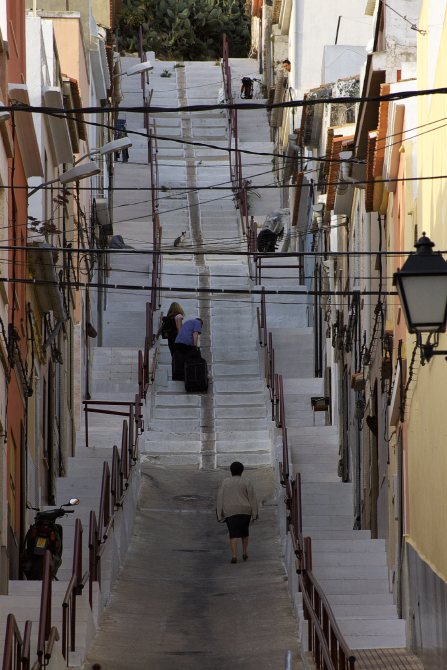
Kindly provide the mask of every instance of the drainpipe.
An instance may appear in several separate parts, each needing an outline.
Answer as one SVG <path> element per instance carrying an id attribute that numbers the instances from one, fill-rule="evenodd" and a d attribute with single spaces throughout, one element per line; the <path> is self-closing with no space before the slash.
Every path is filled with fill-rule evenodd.
<path id="1" fill-rule="evenodd" d="M 369 254 L 371 250 L 371 213 L 366 213 L 366 222 L 364 239 L 365 251 L 367 252 L 366 256 L 368 267 L 366 268 L 365 281 L 365 292 L 371 291 L 371 258 Z M 366 304 L 365 315 L 365 321 L 366 341 L 369 342 L 371 326 L 371 304 L 370 306 L 371 296 L 367 294 L 365 297 Z"/>
<path id="2" fill-rule="evenodd" d="M 403 525 L 402 494 L 402 438 L 400 432 L 397 443 L 397 495 L 398 499 L 397 504 L 398 519 L 397 530 L 397 547 L 395 563 L 396 565 L 396 593 L 397 613 L 399 618 L 402 619 L 402 551 L 403 529 Z"/>

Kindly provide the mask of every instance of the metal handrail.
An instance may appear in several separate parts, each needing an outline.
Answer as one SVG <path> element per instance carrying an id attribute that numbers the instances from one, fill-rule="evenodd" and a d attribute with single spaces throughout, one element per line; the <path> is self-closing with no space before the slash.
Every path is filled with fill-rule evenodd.
<path id="1" fill-rule="evenodd" d="M 349 663 L 351 670 L 354 670 L 355 657 L 345 640 L 339 628 L 331 607 L 320 585 L 311 570 L 307 569 L 298 577 L 303 587 L 302 591 L 303 595 L 307 592 L 310 602 L 313 603 L 313 610 L 321 626 L 327 643 L 330 641 L 330 649 L 335 668 L 346 668 L 345 663 L 340 663 L 340 654 L 342 654 L 345 660 Z M 310 541 L 310 538 L 305 539 Z M 334 634 L 331 637 L 330 633 Z"/>
<path id="2" fill-rule="evenodd" d="M 76 573 L 73 573 L 62 604 L 62 654 L 67 664 L 67 668 L 69 665 L 69 651 L 75 652 L 76 626 L 76 599 L 78 583 L 78 578 Z"/>
<path id="3" fill-rule="evenodd" d="M 104 461 L 100 501 L 98 523 L 99 538 L 102 537 L 103 528 L 107 526 L 110 516 L 110 469 L 107 461 Z"/>
<path id="4" fill-rule="evenodd" d="M 25 623 L 22 652 L 22 670 L 29 670 L 30 664 L 30 653 L 31 635 L 32 623 L 29 619 Z"/>
<path id="5" fill-rule="evenodd" d="M 60 639 L 56 628 L 51 626 L 52 592 L 52 559 L 50 550 L 46 550 L 44 555 L 43 564 L 43 574 L 41 594 L 41 599 L 37 648 L 38 661 L 41 667 L 46 666 L 51 656 L 54 641 Z M 47 646 L 45 650 L 45 642 L 47 642 Z"/>
<path id="6" fill-rule="evenodd" d="M 105 550 L 108 537 L 114 523 L 116 510 L 123 506 L 133 469 L 138 457 L 138 439 L 134 439 L 133 424 L 140 425 L 133 419 L 133 407 L 141 405 L 138 394 L 131 407 L 130 420 L 123 420 L 121 448 L 121 455 L 117 446 L 113 445 L 112 464 L 111 474 L 108 462 L 104 461 L 99 512 L 98 518 L 94 510 L 90 511 L 89 532 L 89 571 L 84 577 L 84 584 L 89 578 L 89 602 L 92 607 L 93 591 L 93 582 L 101 583 L 101 558 Z"/>
<path id="7" fill-rule="evenodd" d="M 150 384 L 154 384 L 153 383 L 155 379 L 156 369 L 158 358 L 158 354 L 159 350 L 157 346 L 154 352 L 153 362 L 152 369 L 150 377 Z"/>
<path id="8" fill-rule="evenodd" d="M 134 409 L 135 401 L 112 401 L 90 400 L 83 400 L 82 403 L 84 405 L 85 421 L 85 430 L 86 448 L 89 448 L 88 430 L 89 432 L 88 414 L 91 413 L 104 414 L 127 417 L 130 423 L 134 414 Z M 128 407 L 127 411 L 120 411 L 108 409 L 101 409 L 94 407 L 90 407 L 92 406 L 119 407 Z M 142 406 L 141 398 L 139 398 L 139 407 Z M 142 415 L 139 411 L 138 418 Z"/>
<path id="9" fill-rule="evenodd" d="M 92 510 L 90 511 L 89 530 L 89 578 L 89 599 L 90 605 L 92 608 L 93 592 L 93 582 L 98 582 L 99 586 L 101 586 L 101 569 L 99 551 L 100 544 L 99 537 L 99 530 L 95 512 Z"/>
<path id="10" fill-rule="evenodd" d="M 10 613 L 7 618 L 6 633 L 5 638 L 3 659 L 2 670 L 29 670 L 30 654 L 30 641 L 32 622 L 27 619 L 25 626 L 23 640 L 14 614 Z"/>
<path id="11" fill-rule="evenodd" d="M 298 263 L 285 265 L 276 263 L 274 264 L 268 264 L 263 266 L 263 260 L 272 260 L 276 257 L 274 253 L 261 253 L 256 251 L 256 239 L 255 237 L 254 245 L 255 247 L 252 252 L 253 256 L 253 261 L 255 265 L 255 285 L 261 285 L 262 281 L 262 268 L 267 269 L 297 269 L 300 282 L 302 284 L 302 279 L 304 267 L 304 254 L 298 254 L 295 259 L 302 261 Z"/>
<path id="12" fill-rule="evenodd" d="M 60 639 L 57 627 L 53 626 L 50 631 L 48 639 L 47 648 L 45 652 L 44 656 L 46 663 L 43 665 L 47 666 L 52 654 L 54 643 Z"/>

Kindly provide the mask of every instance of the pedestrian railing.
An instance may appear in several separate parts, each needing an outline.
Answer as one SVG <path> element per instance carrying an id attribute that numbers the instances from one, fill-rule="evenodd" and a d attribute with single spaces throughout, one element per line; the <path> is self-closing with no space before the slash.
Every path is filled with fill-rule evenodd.
<path id="1" fill-rule="evenodd" d="M 317 670 L 355 670 L 355 659 L 340 630 L 327 598 L 312 571 L 312 548 L 311 537 L 303 537 L 301 489 L 301 476 L 298 471 L 293 480 L 290 474 L 290 463 L 285 410 L 285 399 L 282 376 L 275 372 L 275 361 L 272 332 L 267 333 L 266 305 L 264 289 L 262 289 L 260 303 L 257 313 L 258 317 L 258 336 L 260 344 L 264 349 L 265 354 L 266 384 L 269 389 L 272 408 L 272 419 L 282 431 L 282 458 L 279 464 L 279 480 L 285 491 L 286 515 L 286 524 L 296 558 L 296 571 L 298 575 L 298 585 L 303 597 L 303 606 L 304 618 L 308 624 L 308 648 L 313 658 Z"/>
<path id="2" fill-rule="evenodd" d="M 28 620 L 25 624 L 24 634 L 22 638 L 17 622 L 14 615 L 10 613 L 7 618 L 2 670 L 29 670 L 30 664 L 30 643 L 32 622 Z"/>
<path id="3" fill-rule="evenodd" d="M 91 606 L 93 599 L 93 583 L 98 582 L 101 587 L 101 558 L 104 553 L 109 535 L 114 523 L 117 510 L 123 507 L 133 470 L 138 458 L 138 442 L 131 437 L 132 429 L 132 423 L 124 420 L 122 430 L 121 455 L 116 444 L 113 448 L 111 473 L 108 462 L 104 461 L 99 511 L 98 518 L 94 510 L 90 512 L 89 535 L 89 598 Z"/>
<path id="4" fill-rule="evenodd" d="M 59 634 L 57 628 L 51 625 L 52 605 L 52 582 L 53 578 L 52 571 L 52 559 L 50 551 L 46 550 L 43 563 L 43 573 L 40 611 L 38 635 L 37 648 L 38 668 L 46 667 L 51 657 L 53 651 L 54 643 L 59 640 Z"/>
<path id="5" fill-rule="evenodd" d="M 83 530 L 81 520 L 78 518 L 75 523 L 75 533 L 72 576 L 69 583 L 62 605 L 62 653 L 68 668 L 70 665 L 70 660 L 69 656 L 70 652 L 75 652 L 76 644 L 76 620 L 77 606 L 76 601 L 78 596 L 82 594 L 83 589 L 89 578 L 89 571 L 82 575 L 82 542 Z"/>
<path id="6" fill-rule="evenodd" d="M 129 433 L 129 449 L 133 452 L 135 445 L 135 438 L 134 425 L 135 423 L 136 433 L 141 432 L 143 428 L 143 417 L 141 409 L 143 404 L 140 395 L 136 394 L 134 401 L 113 401 L 89 400 L 83 401 L 85 416 L 85 440 L 86 448 L 89 448 L 89 424 L 88 417 L 89 413 L 103 414 L 119 416 L 123 416 L 128 419 Z M 112 409 L 104 409 L 100 407 L 120 407 L 122 410 Z"/>
<path id="7" fill-rule="evenodd" d="M 237 204 L 239 208 L 240 212 L 242 231 L 244 236 L 249 226 L 249 212 L 247 190 L 247 182 L 243 179 L 242 168 L 242 158 L 241 153 L 238 149 L 238 124 L 237 109 L 227 108 L 229 162 L 230 168 L 230 176 Z M 231 79 L 231 68 L 229 64 L 229 48 L 225 33 L 223 36 L 223 47 L 222 70 L 223 84 L 226 104 L 232 105 L 234 101 L 233 99 Z"/>

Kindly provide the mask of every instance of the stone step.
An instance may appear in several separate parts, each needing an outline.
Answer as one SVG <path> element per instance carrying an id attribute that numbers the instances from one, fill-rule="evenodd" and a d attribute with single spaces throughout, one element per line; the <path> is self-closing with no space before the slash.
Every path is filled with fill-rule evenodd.
<path id="1" fill-rule="evenodd" d="M 156 406 L 153 411 L 153 419 L 156 420 L 160 419 L 179 420 L 186 420 L 188 421 L 200 419 L 201 411 L 200 407 L 181 407 L 177 406 L 169 407 L 163 406 L 165 407 Z M 152 420 L 150 424 L 154 424 Z"/>
<path id="2" fill-rule="evenodd" d="M 360 567 L 375 566 L 382 566 L 386 565 L 387 559 L 386 553 L 382 551 L 373 553 L 369 552 L 348 553 L 346 552 L 338 554 L 334 552 L 321 552 L 315 551 L 312 555 L 312 565 L 315 570 L 318 568 L 324 569 L 332 567 L 351 567 L 356 566 Z"/>
<path id="3" fill-rule="evenodd" d="M 200 416 L 195 419 L 153 419 L 150 423 L 150 428 L 155 431 L 160 432 L 170 432 L 180 434 L 190 434 L 191 432 L 195 432 L 200 429 L 201 420 Z"/>
<path id="4" fill-rule="evenodd" d="M 318 467 L 322 464 L 330 464 L 332 468 L 333 466 L 337 467 L 338 461 L 338 447 L 331 445 L 326 452 L 324 450 L 320 450 L 314 453 L 310 450 L 305 453 L 293 454 L 293 460 L 299 472 L 304 471 L 304 466 L 314 465 Z"/>
<path id="5" fill-rule="evenodd" d="M 178 452 L 185 453 L 196 453 L 201 451 L 201 440 L 183 440 L 179 441 L 161 440 L 157 440 L 155 441 L 146 441 L 144 449 L 144 453 L 174 453 Z"/>
<path id="6" fill-rule="evenodd" d="M 371 531 L 353 531 L 351 539 L 334 539 L 316 538 L 312 540 L 312 546 L 315 552 L 324 554 L 325 552 L 337 554 L 348 553 L 348 554 L 361 553 L 367 554 L 371 552 L 386 552 L 385 540 L 381 539 L 362 539 L 360 536 L 356 539 L 356 534 L 365 532 L 369 533 Z"/>
<path id="7" fill-rule="evenodd" d="M 171 453 L 167 452 L 163 453 L 150 452 L 142 454 L 141 461 L 143 463 L 147 463 L 166 466 L 185 465 L 200 465 L 201 461 L 201 453 L 184 453 L 176 451 Z"/>
<path id="8" fill-rule="evenodd" d="M 265 405 L 261 406 L 260 405 L 238 406 L 229 405 L 224 407 L 216 407 L 214 410 L 214 415 L 216 420 L 227 419 L 243 420 L 256 419 L 265 419 L 267 415 Z"/>
<path id="9" fill-rule="evenodd" d="M 313 567 L 313 571 L 316 577 L 320 581 L 327 580 L 345 582 L 349 583 L 352 581 L 362 581 L 366 584 L 371 580 L 378 580 L 383 579 L 388 585 L 388 568 L 385 562 L 381 565 L 374 565 L 370 566 L 358 565 L 338 566 L 330 565 Z"/>
<path id="10" fill-rule="evenodd" d="M 356 642 L 352 641 L 349 645 L 356 649 L 363 648 L 378 648 L 371 638 L 395 638 L 397 648 L 405 646 L 405 620 L 396 618 L 390 619 L 386 618 L 380 619 L 376 618 L 372 619 L 364 618 L 350 618 L 346 618 L 338 619 L 338 623 L 345 637 L 350 639 L 359 637 L 366 641 L 369 639 L 371 646 L 365 647 L 361 647 Z"/>
<path id="11" fill-rule="evenodd" d="M 229 467 L 233 461 L 238 460 L 244 463 L 244 466 L 271 466 L 271 456 L 270 452 L 253 452 L 240 450 L 239 452 L 231 452 L 230 454 L 218 453 L 216 457 L 216 461 L 217 467 Z"/>
<path id="12" fill-rule="evenodd" d="M 352 530 L 354 520 L 351 514 L 345 515 L 337 514 L 335 512 L 331 515 L 320 515 L 303 515 L 302 523 L 303 525 L 303 532 L 305 533 L 307 528 L 322 528 L 320 529 L 342 528 L 348 530 Z"/>
<path id="13" fill-rule="evenodd" d="M 243 407 L 262 406 L 265 413 L 266 409 L 264 394 L 259 392 L 260 393 L 225 394 L 214 392 L 214 405 L 217 407 L 224 407 L 226 408 L 235 406 L 238 407 Z"/>
<path id="14" fill-rule="evenodd" d="M 188 395 L 185 392 L 181 395 L 176 395 L 172 394 L 168 396 L 168 397 L 164 394 L 155 393 L 155 403 L 154 408 L 166 408 L 189 407 L 200 407 L 201 403 L 201 399 L 200 396 Z"/>
<path id="15" fill-rule="evenodd" d="M 344 618 L 354 617 L 357 618 L 365 617 L 369 619 L 397 619 L 397 612 L 395 604 L 365 604 L 351 604 L 347 605 L 333 604 L 331 602 L 331 607 L 335 616 L 338 621 Z"/>
<path id="16" fill-rule="evenodd" d="M 308 482 L 312 481 L 321 482 L 333 481 L 335 482 L 340 480 L 337 473 L 337 463 L 334 461 L 319 463 L 301 463 L 300 461 L 296 462 L 295 459 L 292 459 L 293 467 L 293 471 L 300 472 L 302 481 Z M 321 478 L 317 478 L 319 474 Z"/>
<path id="17" fill-rule="evenodd" d="M 268 440 L 259 440 L 257 441 L 241 439 L 236 439 L 232 441 L 227 440 L 223 441 L 219 440 L 215 442 L 217 452 L 225 453 L 226 452 L 239 452 L 242 450 L 247 452 L 258 451 L 271 451 L 271 442 Z"/>
<path id="18" fill-rule="evenodd" d="M 306 535 L 309 535 L 312 539 L 312 543 L 314 544 L 316 540 L 334 540 L 347 541 L 355 539 L 356 541 L 361 540 L 370 540 L 371 536 L 371 532 L 368 530 L 355 530 L 357 531 L 339 530 L 334 531 L 330 530 L 323 530 L 319 528 L 311 527 L 306 528 Z"/>
<path id="19" fill-rule="evenodd" d="M 352 501 L 353 489 L 353 484 L 350 482 L 342 482 L 340 481 L 336 483 L 326 482 L 308 483 L 302 481 L 301 488 L 303 500 L 306 495 L 319 496 L 335 495 L 339 497 L 344 495 Z"/>
<path id="20" fill-rule="evenodd" d="M 388 594 L 389 590 L 388 579 L 324 579 L 320 578 L 316 575 L 319 583 L 328 598 L 330 603 L 334 594 L 352 595 L 363 594 Z"/>
<path id="21" fill-rule="evenodd" d="M 215 429 L 217 433 L 223 432 L 227 432 L 231 430 L 245 432 L 257 431 L 267 427 L 266 420 L 265 418 L 250 419 L 238 418 L 227 419 L 217 418 L 215 420 Z"/>
<path id="22" fill-rule="evenodd" d="M 249 380 L 233 379 L 235 380 L 216 379 L 214 382 L 214 390 L 215 394 L 250 394 L 254 392 L 265 393 L 266 388 L 264 381 L 259 379 Z"/>

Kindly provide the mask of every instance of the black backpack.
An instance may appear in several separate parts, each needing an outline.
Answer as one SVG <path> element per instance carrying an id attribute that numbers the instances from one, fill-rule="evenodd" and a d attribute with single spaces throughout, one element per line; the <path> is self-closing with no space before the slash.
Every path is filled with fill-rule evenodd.
<path id="1" fill-rule="evenodd" d="M 161 331 L 162 339 L 168 339 L 176 337 L 178 333 L 176 324 L 175 317 L 170 316 L 166 316 L 162 318 L 162 329 Z"/>

